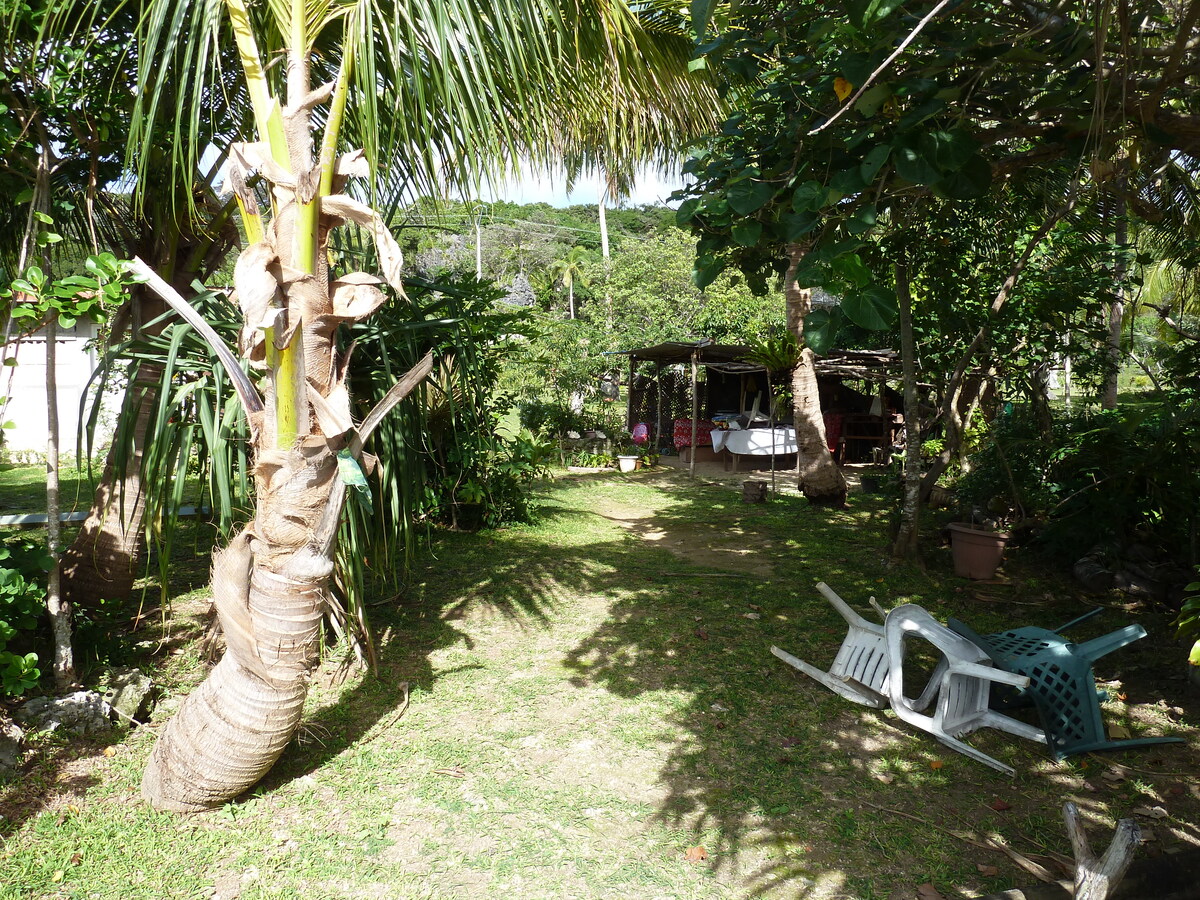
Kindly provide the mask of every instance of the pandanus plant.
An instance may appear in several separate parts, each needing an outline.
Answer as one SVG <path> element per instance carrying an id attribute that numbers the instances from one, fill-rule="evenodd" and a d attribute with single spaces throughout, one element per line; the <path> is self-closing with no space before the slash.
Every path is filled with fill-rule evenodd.
<path id="1" fill-rule="evenodd" d="M 158 116 L 155 59 L 183 59 L 196 68 L 216 64 L 221 36 L 232 32 L 243 70 L 257 138 L 231 147 L 229 174 L 248 241 L 233 270 L 236 299 L 244 320 L 236 355 L 172 288 L 140 261 L 134 271 L 212 344 L 233 382 L 249 424 L 254 462 L 254 517 L 212 560 L 212 591 L 228 650 L 164 728 L 143 778 L 143 795 L 158 808 L 191 811 L 219 805 L 255 784 L 277 760 L 299 723 L 330 593 L 337 531 L 348 483 L 360 482 L 363 444 L 387 412 L 425 378 L 433 363 L 428 356 L 404 376 L 357 426 L 346 384 L 348 355 L 337 348 L 339 325 L 367 318 L 386 300 L 386 290 L 401 291 L 401 253 L 381 216 L 351 193 L 353 178 L 373 185 L 377 165 L 392 182 L 423 173 L 449 172 L 460 180 L 487 167 L 484 158 L 550 153 L 576 138 L 551 111 L 603 102 L 628 111 L 642 102 L 678 127 L 713 96 L 686 68 L 687 42 L 650 40 L 631 8 L 619 0 L 496 0 L 492 2 L 386 3 L 381 0 L 275 0 L 249 8 L 243 0 L 225 0 L 223 23 L 212 19 L 221 7 L 207 0 L 153 0 L 145 5 L 138 77 L 149 86 L 140 113 L 147 122 Z M 330 231 L 348 223 L 372 235 L 380 275 L 359 272 L 330 277 L 328 246 Z M 204 112 L 201 92 L 174 110 L 176 127 Z M 366 150 L 340 151 L 344 131 L 366 144 Z M 313 86 L 314 66 L 334 74 L 328 83 Z"/>

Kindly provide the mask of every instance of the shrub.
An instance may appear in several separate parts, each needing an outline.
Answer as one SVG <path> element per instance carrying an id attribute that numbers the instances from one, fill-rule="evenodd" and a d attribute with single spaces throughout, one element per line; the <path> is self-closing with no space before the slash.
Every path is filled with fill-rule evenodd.
<path id="1" fill-rule="evenodd" d="M 1038 544 L 1073 561 L 1100 542 L 1123 544 L 1133 541 L 1152 545 L 1180 563 L 1195 564 L 1193 538 L 1197 524 L 1200 474 L 1193 463 L 1200 451 L 1200 403 L 1183 395 L 1108 411 L 1090 411 L 1056 420 L 1049 441 L 1040 434 L 1028 410 L 999 417 L 972 461 L 974 469 L 959 480 L 958 494 L 995 512 L 1040 522 Z"/>
<path id="2" fill-rule="evenodd" d="M 36 630 L 42 613 L 44 593 L 37 582 L 35 574 L 40 558 L 28 542 L 19 542 L 15 547 L 0 546 L 0 695 L 21 695 L 35 686 L 42 675 L 37 666 L 38 658 L 34 652 L 14 652 L 7 649 L 9 642 L 25 633 L 29 636 Z"/>

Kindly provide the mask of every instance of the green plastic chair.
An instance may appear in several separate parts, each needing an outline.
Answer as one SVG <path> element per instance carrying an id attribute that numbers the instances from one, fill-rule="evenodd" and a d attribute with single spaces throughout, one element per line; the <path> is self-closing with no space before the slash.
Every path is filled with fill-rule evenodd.
<path id="1" fill-rule="evenodd" d="M 1124 749 L 1182 741 L 1178 736 L 1117 740 L 1109 739 L 1103 723 L 1093 671 L 1095 661 L 1147 635 L 1143 627 L 1135 624 L 1077 645 L 1056 632 L 1037 627 L 1027 627 L 981 636 L 959 620 L 950 619 L 949 628 L 979 646 L 999 668 L 1029 677 L 1030 683 L 1024 693 L 1038 710 L 1052 755 L 1059 761 L 1067 756 L 1090 752 Z M 1010 707 L 1018 705 L 1011 696 L 1006 700 L 1000 695 L 998 705 Z"/>

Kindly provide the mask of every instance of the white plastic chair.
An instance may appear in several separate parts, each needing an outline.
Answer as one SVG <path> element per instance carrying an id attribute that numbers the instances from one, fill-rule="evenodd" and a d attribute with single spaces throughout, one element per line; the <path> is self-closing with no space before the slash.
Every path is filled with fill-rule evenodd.
<path id="1" fill-rule="evenodd" d="M 992 727 L 1045 745 L 1046 737 L 1042 730 L 988 709 L 990 685 L 997 682 L 1020 688 L 1028 686 L 1029 678 L 995 668 L 984 651 L 967 639 L 949 630 L 918 605 L 906 604 L 893 609 L 886 617 L 884 631 L 890 676 L 887 686 L 891 707 L 902 720 L 930 733 L 954 750 L 1012 776 L 1013 769 L 958 739 L 982 727 Z M 914 702 L 905 697 L 903 680 L 904 640 L 907 634 L 916 634 L 933 644 L 943 656 L 920 698 Z M 932 715 L 921 714 L 920 710 L 933 690 L 937 692 L 937 703 Z"/>
<path id="2" fill-rule="evenodd" d="M 775 646 L 770 647 L 772 654 L 852 702 L 878 709 L 886 708 L 889 702 L 887 687 L 889 668 L 883 628 L 862 618 L 822 581 L 815 587 L 842 616 L 848 624 L 848 632 L 828 673 L 818 669 Z M 882 617 L 882 610 L 871 597 L 872 604 Z"/>

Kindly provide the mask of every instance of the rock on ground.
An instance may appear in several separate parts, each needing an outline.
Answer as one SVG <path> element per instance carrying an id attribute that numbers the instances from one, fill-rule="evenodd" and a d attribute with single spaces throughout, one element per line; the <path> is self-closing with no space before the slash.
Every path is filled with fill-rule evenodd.
<path id="1" fill-rule="evenodd" d="M 60 727 L 69 732 L 84 735 L 108 730 L 112 727 L 109 718 L 111 707 L 98 692 L 78 691 L 60 698 L 37 698 L 28 701 L 16 710 L 14 717 L 18 722 L 35 731 L 54 731 Z"/>

